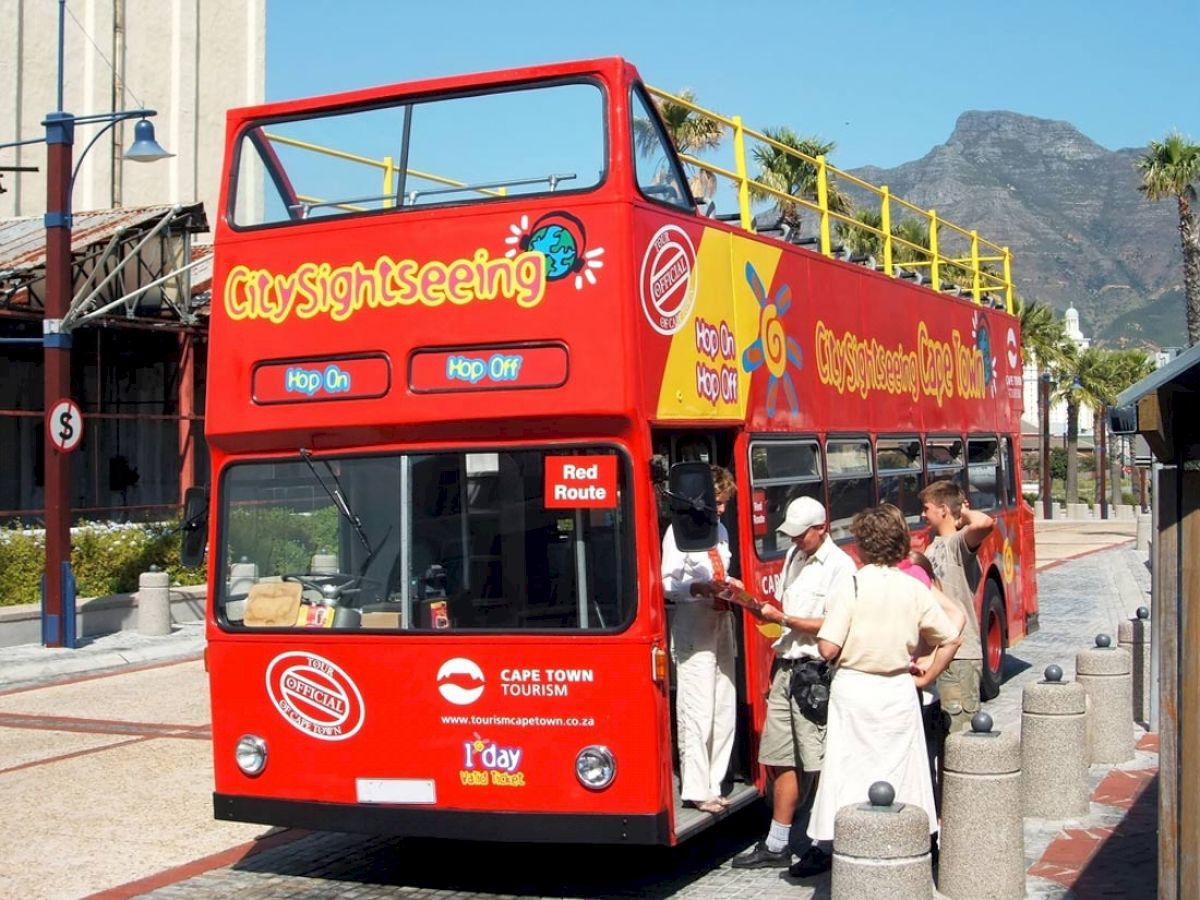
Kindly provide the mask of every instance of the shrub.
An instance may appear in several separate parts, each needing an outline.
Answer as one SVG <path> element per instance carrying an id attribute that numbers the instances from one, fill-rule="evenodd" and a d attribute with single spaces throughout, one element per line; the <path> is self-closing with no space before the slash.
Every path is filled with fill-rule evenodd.
<path id="1" fill-rule="evenodd" d="M 136 590 L 140 574 L 154 564 L 169 574 L 172 583 L 187 584 L 204 583 L 206 575 L 204 568 L 186 568 L 180 565 L 180 538 L 178 521 L 143 525 L 103 523 L 86 524 L 72 528 L 72 568 L 76 582 L 76 594 L 80 597 L 100 596 Z M 12 528 L 0 532 L 0 606 L 40 602 L 40 578 L 45 564 L 45 532 Z"/>
<path id="2" fill-rule="evenodd" d="M 1122 503 L 1126 505 L 1139 505 L 1140 502 L 1138 494 L 1133 491 L 1122 491 L 1121 495 Z"/>

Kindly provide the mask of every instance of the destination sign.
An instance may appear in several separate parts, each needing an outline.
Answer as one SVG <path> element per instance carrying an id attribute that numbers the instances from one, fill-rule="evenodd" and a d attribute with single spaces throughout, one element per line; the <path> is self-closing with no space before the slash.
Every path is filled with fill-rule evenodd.
<path id="1" fill-rule="evenodd" d="M 454 350 L 418 351 L 411 358 L 409 372 L 410 387 L 415 392 L 431 393 L 526 388 L 554 388 L 566 383 L 568 371 L 568 355 L 564 346 L 548 345 L 496 347 L 473 347 Z"/>
<path id="2" fill-rule="evenodd" d="M 386 356 L 376 354 L 364 356 L 324 358 L 261 363 L 253 370 L 253 401 L 260 404 L 295 403 L 344 399 L 369 399 L 385 396 L 390 388 L 390 367 Z"/>

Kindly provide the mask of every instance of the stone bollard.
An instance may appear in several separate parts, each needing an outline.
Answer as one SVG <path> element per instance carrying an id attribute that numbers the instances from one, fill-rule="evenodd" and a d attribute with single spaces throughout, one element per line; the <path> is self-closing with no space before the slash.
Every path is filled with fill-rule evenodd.
<path id="1" fill-rule="evenodd" d="M 875 782 L 868 791 L 869 803 L 848 805 L 841 808 L 835 817 L 830 900 L 892 900 L 897 897 L 915 900 L 932 900 L 933 890 L 930 857 L 930 820 L 925 810 L 912 804 L 893 804 L 895 791 L 888 782 Z"/>
<path id="2" fill-rule="evenodd" d="M 310 564 L 310 574 L 336 574 L 338 571 L 338 559 L 336 554 L 332 554 L 323 549 L 312 556 Z"/>
<path id="3" fill-rule="evenodd" d="M 1135 546 L 1137 551 L 1148 551 L 1150 546 L 1151 534 L 1152 518 L 1149 513 L 1138 513 L 1137 517 L 1136 532 L 1136 541 Z"/>
<path id="4" fill-rule="evenodd" d="M 1150 711 L 1151 667 L 1151 635 L 1150 610 L 1143 606 L 1136 611 L 1136 618 L 1120 623 L 1118 629 L 1118 645 L 1131 653 L 1133 720 L 1148 726 Z"/>
<path id="5" fill-rule="evenodd" d="M 1021 743 L 1018 734 L 992 731 L 992 717 L 980 711 L 971 720 L 972 731 L 953 735 L 945 743 L 938 891 L 952 900 L 1004 900 L 1025 897 L 1024 838 L 1021 795 Z"/>
<path id="6" fill-rule="evenodd" d="M 1121 763 L 1134 758 L 1134 738 L 1132 724 L 1132 663 L 1130 651 L 1112 645 L 1111 636 L 1102 634 L 1096 636 L 1096 647 L 1079 652 L 1076 657 L 1077 682 L 1082 685 L 1091 701 L 1092 735 L 1091 763 Z"/>
<path id="7" fill-rule="evenodd" d="M 1044 680 L 1025 687 L 1022 695 L 1021 758 L 1022 807 L 1024 816 L 1054 819 L 1072 818 L 1088 814 L 1090 807 L 1088 780 L 1089 755 L 1087 743 L 1087 694 L 1081 684 L 1062 682 L 1062 669 L 1056 665 L 1046 667 Z"/>
<path id="8" fill-rule="evenodd" d="M 1091 513 L 1086 504 L 1078 503 L 1068 503 L 1066 506 L 1066 514 L 1068 519 L 1075 520 L 1086 517 Z"/>
<path id="9" fill-rule="evenodd" d="M 138 632 L 143 635 L 154 636 L 171 634 L 171 621 L 169 591 L 169 575 L 153 564 L 149 570 L 139 576 L 137 611 Z"/>
<path id="10" fill-rule="evenodd" d="M 258 580 L 258 564 L 249 561 L 247 557 L 242 556 L 239 562 L 230 566 L 229 597 L 225 605 L 225 615 L 230 621 L 239 623 L 243 621 L 246 600 L 246 596 Z"/>

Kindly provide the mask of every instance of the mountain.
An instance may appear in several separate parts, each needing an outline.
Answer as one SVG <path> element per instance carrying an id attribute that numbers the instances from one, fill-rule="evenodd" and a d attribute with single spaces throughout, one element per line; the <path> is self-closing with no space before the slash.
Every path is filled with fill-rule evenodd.
<path id="1" fill-rule="evenodd" d="M 1002 111 L 967 111 L 960 116 L 949 139 L 919 159 L 890 169 L 865 167 L 853 173 L 874 184 L 887 184 L 893 193 L 1013 250 L 1013 279 L 1021 297 L 1042 299 L 1061 311 L 1073 303 L 1079 311 L 1083 333 L 1105 346 L 1180 346 L 1186 343 L 1176 204 L 1169 200 L 1151 203 L 1137 190 L 1141 180 L 1134 166 L 1142 148 L 1111 151 L 1093 142 L 1070 124 Z"/>

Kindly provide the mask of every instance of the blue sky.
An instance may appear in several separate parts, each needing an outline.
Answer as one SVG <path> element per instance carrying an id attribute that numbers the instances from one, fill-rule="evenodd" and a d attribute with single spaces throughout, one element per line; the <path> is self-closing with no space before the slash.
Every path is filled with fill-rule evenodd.
<path id="1" fill-rule="evenodd" d="M 1011 0 L 1002 4 L 926 0 L 916 3 L 865 2 L 815 3 L 795 0 L 679 3 L 672 0 L 603 0 L 599 3 L 546 4 L 461 0 L 455 3 L 403 0 L 269 0 L 267 36 L 267 99 L 278 100 L 427 77 L 597 56 L 625 55 L 651 85 L 672 91 L 690 87 L 701 104 L 759 128 L 783 125 L 838 143 L 831 160 L 839 166 L 892 165 L 920 157 L 951 134 L 957 116 L 967 109 L 1002 109 L 1069 122 L 1107 148 L 1140 147 L 1174 127 L 1200 141 L 1200 80 L 1195 69 L 1200 25 L 1198 0 Z"/>

